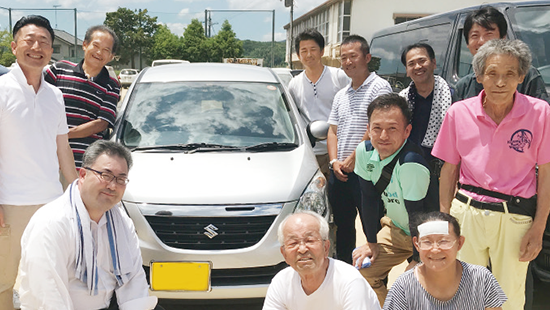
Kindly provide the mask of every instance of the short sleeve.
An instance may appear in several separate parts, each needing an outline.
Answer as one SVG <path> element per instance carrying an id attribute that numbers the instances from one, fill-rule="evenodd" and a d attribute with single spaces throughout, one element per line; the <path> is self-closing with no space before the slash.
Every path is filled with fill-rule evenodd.
<path id="1" fill-rule="evenodd" d="M 400 168 L 399 177 L 399 181 L 401 185 L 404 199 L 410 201 L 419 201 L 425 198 L 427 193 L 430 182 L 430 173 L 429 169 L 425 166 L 419 163 L 415 162 L 409 162 L 403 164 Z M 419 156 L 421 155 L 415 154 Z"/>
<path id="2" fill-rule="evenodd" d="M 345 292 L 342 310 L 377 310 L 381 309 L 377 296 L 375 292 L 364 278 L 356 278 L 348 283 Z"/>
<path id="3" fill-rule="evenodd" d="M 432 150 L 432 155 L 446 162 L 456 165 L 460 163 L 461 159 L 456 145 L 457 141 L 457 137 L 456 126 L 454 119 L 453 113 L 455 106 L 451 106 L 444 119 L 439 133 L 435 142 L 434 146 Z"/>
<path id="4" fill-rule="evenodd" d="M 487 308 L 497 308 L 502 306 L 507 299 L 505 294 L 497 281 L 493 275 L 489 271 L 485 269 L 483 270 L 484 290 L 483 296 L 484 298 L 484 306 Z"/>
<path id="5" fill-rule="evenodd" d="M 58 90 L 56 89 L 57 91 L 55 92 L 57 103 L 59 106 L 59 113 L 58 115 L 59 119 L 57 131 L 57 135 L 59 135 L 68 134 L 69 130 L 68 127 L 64 101 L 62 93 Z"/>
<path id="6" fill-rule="evenodd" d="M 360 142 L 362 143 L 359 143 L 356 149 L 356 156 L 354 169 L 354 173 L 358 175 L 360 177 L 366 180 L 369 180 L 368 175 L 369 175 L 366 169 L 366 165 L 368 161 L 368 157 L 369 151 L 368 153 L 365 146 L 365 142 Z"/>
<path id="7" fill-rule="evenodd" d="M 340 98 L 345 91 L 345 87 L 337 93 L 334 98 L 333 103 L 329 117 L 328 122 L 329 124 L 333 125 L 337 125 L 339 120 L 338 113 Z"/>
<path id="8" fill-rule="evenodd" d="M 407 310 L 409 309 L 407 305 L 406 298 L 405 290 L 403 284 L 404 279 L 401 275 L 394 283 L 391 287 L 387 295 L 385 300 L 383 310 Z"/>
<path id="9" fill-rule="evenodd" d="M 349 84 L 350 84 L 351 80 L 345 73 L 342 69 L 338 69 L 337 72 L 337 77 L 339 84 L 339 88 L 341 89 L 345 87 Z"/>

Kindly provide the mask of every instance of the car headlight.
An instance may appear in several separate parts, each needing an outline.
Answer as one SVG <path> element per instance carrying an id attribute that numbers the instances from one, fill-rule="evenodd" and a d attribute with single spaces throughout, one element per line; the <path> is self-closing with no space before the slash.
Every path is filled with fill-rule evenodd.
<path id="1" fill-rule="evenodd" d="M 327 185 L 327 181 L 324 175 L 318 170 L 310 182 L 301 196 L 297 205 L 294 212 L 305 210 L 312 211 L 317 213 L 321 215 L 325 215 L 328 211 Z"/>

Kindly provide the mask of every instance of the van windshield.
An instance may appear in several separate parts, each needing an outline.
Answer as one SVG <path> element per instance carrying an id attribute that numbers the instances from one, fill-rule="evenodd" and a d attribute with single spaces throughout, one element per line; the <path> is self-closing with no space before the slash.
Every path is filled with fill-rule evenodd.
<path id="1" fill-rule="evenodd" d="M 164 83 L 137 83 L 131 95 L 124 121 L 121 140 L 126 146 L 133 147 L 202 143 L 241 147 L 266 143 L 296 143 L 296 137 L 289 112 L 285 103 L 285 99 L 278 84 L 243 82 L 178 82 Z"/>
<path id="2" fill-rule="evenodd" d="M 546 85 L 550 85 L 550 6 L 532 6 L 528 7 L 509 8 L 508 14 L 512 23 L 512 28 L 518 39 L 522 40 L 530 47 L 532 55 L 532 65 L 539 70 Z"/>

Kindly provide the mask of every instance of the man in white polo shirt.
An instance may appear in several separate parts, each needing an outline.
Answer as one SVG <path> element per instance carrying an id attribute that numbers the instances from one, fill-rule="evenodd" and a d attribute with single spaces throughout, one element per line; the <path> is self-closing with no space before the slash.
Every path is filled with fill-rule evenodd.
<path id="1" fill-rule="evenodd" d="M 61 195 L 63 191 L 59 179 L 60 169 L 66 179 L 73 182 L 77 177 L 73 156 L 68 143 L 67 132 L 68 132 L 62 94 L 58 89 L 45 82 L 42 75 L 43 68 L 49 61 L 53 51 L 53 31 L 48 20 L 41 16 L 32 15 L 20 19 L 15 25 L 13 31 L 14 40 L 11 44 L 12 51 L 17 59 L 17 64 L 10 72 L 0 77 L 0 250 L 0 310 L 13 309 L 13 288 L 20 258 L 20 242 L 21 236 L 29 220 L 37 209 Z"/>
<path id="2" fill-rule="evenodd" d="M 325 41 L 323 35 L 314 29 L 308 29 L 297 35 L 295 42 L 295 46 L 299 60 L 306 69 L 291 80 L 289 86 L 289 90 L 305 121 L 309 123 L 317 120 L 328 121 L 331 110 L 334 97 L 337 92 L 348 84 L 350 81 L 344 71 L 338 68 L 323 65 L 322 58 L 324 51 Z M 315 144 L 314 151 L 321 171 L 328 179 L 329 173 L 329 159 L 326 141 L 320 141 Z"/>

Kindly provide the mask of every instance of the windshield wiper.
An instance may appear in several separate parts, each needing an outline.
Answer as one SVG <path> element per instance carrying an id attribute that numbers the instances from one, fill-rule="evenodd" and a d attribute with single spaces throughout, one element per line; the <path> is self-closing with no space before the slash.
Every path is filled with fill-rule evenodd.
<path id="1" fill-rule="evenodd" d="M 136 148 L 131 149 L 132 151 L 155 150 L 179 150 L 190 151 L 187 153 L 191 153 L 201 151 L 227 150 L 240 150 L 240 148 L 233 146 L 223 145 L 219 144 L 199 143 L 189 143 L 187 144 L 172 144 L 168 145 L 148 146 L 134 147 Z"/>
<path id="2" fill-rule="evenodd" d="M 263 143 L 255 145 L 250 146 L 243 148 L 243 150 L 248 151 L 271 151 L 278 150 L 282 151 L 286 150 L 290 150 L 294 149 L 298 147 L 298 145 L 294 143 L 286 143 L 270 142 L 266 142 L 268 143 Z"/>

